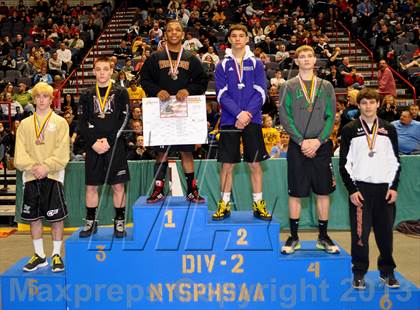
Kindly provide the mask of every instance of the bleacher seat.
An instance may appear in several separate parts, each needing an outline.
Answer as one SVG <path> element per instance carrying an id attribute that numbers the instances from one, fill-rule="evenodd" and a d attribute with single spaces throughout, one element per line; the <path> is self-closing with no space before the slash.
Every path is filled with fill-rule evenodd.
<path id="1" fill-rule="evenodd" d="M 274 78 L 276 71 L 271 69 L 268 69 L 267 72 L 267 76 L 269 79 Z"/>
<path id="2" fill-rule="evenodd" d="M 210 80 L 208 83 L 208 85 L 207 90 L 210 91 L 215 91 L 216 87 L 215 89 L 215 82 L 214 80 Z"/>
<path id="3" fill-rule="evenodd" d="M 278 70 L 279 66 L 280 65 L 276 62 L 267 62 L 266 64 L 265 62 L 266 69 L 277 70 Z"/>

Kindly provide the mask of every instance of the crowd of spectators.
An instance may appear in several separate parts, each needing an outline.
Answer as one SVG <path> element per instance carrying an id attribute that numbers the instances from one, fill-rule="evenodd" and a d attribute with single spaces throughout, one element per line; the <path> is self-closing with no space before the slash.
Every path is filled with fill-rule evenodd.
<path id="1" fill-rule="evenodd" d="M 131 132 L 125 136 L 129 159 L 153 159 L 153 153 L 143 146 L 141 101 L 146 95 L 138 81 L 141 68 L 145 60 L 156 50 L 165 47 L 163 32 L 167 19 L 178 18 L 184 26 L 186 35 L 183 47 L 198 57 L 210 78 L 208 89 L 210 95 L 207 103 L 209 135 L 209 146 L 197 146 L 196 158 L 215 157 L 214 147 L 217 143 L 217 136 L 219 112 L 217 104 L 210 94 L 214 91 L 214 73 L 215 67 L 227 48 L 226 34 L 231 23 L 242 23 L 248 26 L 251 48 L 255 55 L 263 61 L 267 75 L 268 92 L 267 101 L 263 107 L 267 120 L 265 139 L 271 143 L 269 152 L 272 157 L 284 157 L 287 150 L 288 138 L 278 121 L 278 108 L 280 101 L 278 91 L 281 85 L 298 73 L 293 58 L 295 49 L 304 44 L 313 46 L 317 55 L 317 74 L 331 82 L 338 93 L 337 116 L 332 137 L 336 150 L 339 146 L 341 127 L 359 115 L 355 99 L 359 90 L 366 86 L 366 77 L 357 67 L 357 60 L 335 41 L 336 22 L 340 20 L 352 30 L 352 35 L 372 45 L 378 67 L 376 77 L 382 98 L 380 116 L 390 121 L 399 120 L 402 108 L 398 106 L 396 84 L 388 66 L 400 65 L 402 71 L 420 66 L 418 45 L 419 39 L 419 3 L 411 0 L 399 1 L 334 1 L 265 0 L 257 2 L 237 0 L 146 0 L 129 4 L 138 7 L 134 20 L 112 54 L 114 82 L 128 89 L 132 113 L 128 128 Z M 24 35 L 37 46 L 25 44 L 22 52 L 16 49 L 16 54 L 31 57 L 31 61 L 20 60 L 19 67 L 24 77 L 30 71 L 32 79 L 45 80 L 54 83 L 56 76 L 68 72 L 73 67 L 78 55 L 103 25 L 104 18 L 110 10 L 107 4 L 87 8 L 80 5 L 70 9 L 65 3 L 57 2 L 53 9 L 44 11 L 37 8 L 27 9 L 23 17 L 32 21 L 29 33 Z M 83 159 L 84 146 L 77 133 L 77 100 L 67 93 L 61 107 L 68 114 L 66 118 L 74 129 L 72 136 L 74 159 Z M 1 69 L 7 72 L 12 62 L 8 53 L 3 55 L 4 59 Z M 26 99 L 17 110 L 31 112 L 30 100 Z M 12 34 L 11 44 L 22 41 L 17 35 Z M 394 49 L 401 40 L 405 41 L 403 50 Z M 25 89 L 19 85 L 19 95 L 25 100 Z M 7 46 L 6 40 L 0 40 L 0 46 Z M 418 46 L 410 55 L 414 45 Z M 41 70 L 48 64 L 47 71 Z M 416 104 L 411 109 L 419 109 Z M 37 29 L 39 22 L 43 27 Z M 46 28 L 46 37 L 42 32 Z"/>
<path id="2" fill-rule="evenodd" d="M 95 39 L 101 32 L 106 21 L 111 17 L 112 11 L 111 4 L 106 1 L 96 5 L 84 5 L 83 1 L 74 6 L 70 6 L 66 0 L 50 1 L 37 0 L 35 6 L 27 6 L 23 0 L 19 0 L 15 6 L 7 6 L 4 2 L 0 2 L 0 101 L 1 105 L 0 116 L 1 124 L 0 128 L 1 156 L 3 165 L 12 168 L 12 160 L 6 160 L 13 157 L 14 151 L 14 134 L 21 120 L 35 111 L 32 102 L 31 89 L 34 84 L 41 81 L 46 82 L 55 88 L 53 104 L 54 109 L 64 115 L 69 110 L 73 116 L 77 116 L 77 105 L 73 97 L 69 95 L 62 98 L 60 90 L 61 84 L 82 59 L 86 50 L 92 45 Z"/>

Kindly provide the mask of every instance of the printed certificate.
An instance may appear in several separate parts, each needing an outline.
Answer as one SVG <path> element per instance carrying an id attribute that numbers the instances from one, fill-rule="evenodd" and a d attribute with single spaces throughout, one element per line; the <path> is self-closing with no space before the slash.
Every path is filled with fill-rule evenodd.
<path id="1" fill-rule="evenodd" d="M 142 99 L 144 144 L 146 146 L 174 145 L 187 144 L 207 144 L 207 124 L 206 101 L 205 96 L 189 96 L 186 100 L 181 102 L 176 100 L 174 95 L 170 100 L 162 102 L 157 97 L 145 98 Z"/>

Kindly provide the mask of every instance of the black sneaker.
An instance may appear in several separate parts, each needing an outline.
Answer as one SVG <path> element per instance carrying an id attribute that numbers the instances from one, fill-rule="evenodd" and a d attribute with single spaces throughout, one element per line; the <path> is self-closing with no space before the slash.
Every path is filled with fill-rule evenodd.
<path id="1" fill-rule="evenodd" d="M 114 236 L 117 238 L 121 238 L 125 237 L 127 233 L 126 234 L 125 225 L 125 220 L 123 219 L 114 219 Z"/>
<path id="2" fill-rule="evenodd" d="M 301 247 L 299 240 L 299 238 L 295 238 L 291 236 L 289 236 L 285 244 L 285 245 L 282 246 L 281 251 L 282 254 L 291 254 L 300 249 Z"/>
<path id="3" fill-rule="evenodd" d="M 156 180 L 154 189 L 152 193 L 147 199 L 147 203 L 156 203 L 165 199 L 164 190 L 164 181 L 158 180 Z"/>
<path id="4" fill-rule="evenodd" d="M 64 264 L 61 257 L 57 254 L 55 254 L 52 258 L 52 272 L 60 272 L 64 271 Z"/>
<path id="5" fill-rule="evenodd" d="M 384 283 L 387 287 L 392 288 L 398 288 L 400 287 L 400 283 L 399 282 L 395 277 L 395 276 L 393 272 L 391 272 L 391 273 L 387 275 L 383 273 L 380 273 L 380 278 Z"/>
<path id="6" fill-rule="evenodd" d="M 199 195 L 199 191 L 196 182 L 195 178 L 192 182 L 192 190 L 187 194 L 186 199 L 188 201 L 195 203 L 204 203 L 205 201 L 205 199 Z"/>
<path id="7" fill-rule="evenodd" d="M 97 221 L 93 220 L 90 220 L 86 219 L 86 222 L 84 227 L 83 228 L 79 233 L 79 237 L 81 238 L 85 238 L 89 237 L 97 232 Z"/>
<path id="8" fill-rule="evenodd" d="M 43 258 L 42 258 L 38 255 L 35 253 L 28 262 L 23 268 L 23 271 L 30 272 L 37 270 L 39 268 L 48 266 L 48 263 L 45 257 Z"/>
<path id="9" fill-rule="evenodd" d="M 366 285 L 365 282 L 364 277 L 363 275 L 355 274 L 353 279 L 352 286 L 353 288 L 358 290 L 362 290 L 366 289 Z"/>
<path id="10" fill-rule="evenodd" d="M 338 254 L 341 252 L 340 251 L 337 245 L 335 245 L 328 235 L 323 236 L 319 235 L 318 238 L 318 240 L 316 246 L 319 249 L 321 249 L 330 254 Z"/>

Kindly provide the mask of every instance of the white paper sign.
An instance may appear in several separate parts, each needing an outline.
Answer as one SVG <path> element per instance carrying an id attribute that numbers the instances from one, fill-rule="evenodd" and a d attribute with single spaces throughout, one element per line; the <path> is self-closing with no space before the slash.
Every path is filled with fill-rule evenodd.
<path id="1" fill-rule="evenodd" d="M 146 146 L 175 145 L 188 144 L 207 144 L 207 123 L 206 100 L 205 96 L 190 96 L 183 102 L 177 101 L 173 95 L 169 101 L 161 102 L 157 97 L 145 98 L 142 99 L 144 144 Z"/>

